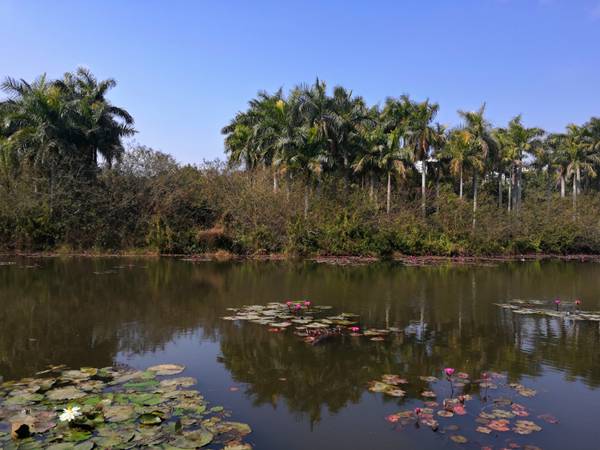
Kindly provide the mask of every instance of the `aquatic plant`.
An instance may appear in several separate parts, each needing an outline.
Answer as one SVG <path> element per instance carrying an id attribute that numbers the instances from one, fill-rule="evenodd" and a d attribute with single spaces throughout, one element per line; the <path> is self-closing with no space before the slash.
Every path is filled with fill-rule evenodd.
<path id="1" fill-rule="evenodd" d="M 538 300 L 523 300 L 517 299 L 504 303 L 496 303 L 497 306 L 510 311 L 515 314 L 522 315 L 542 315 L 559 318 L 570 321 L 581 322 L 600 322 L 600 312 L 583 311 L 579 307 L 582 303 L 580 299 L 573 302 L 564 302 L 559 299 L 553 300 L 554 309 L 552 309 L 548 301 Z"/>
<path id="2" fill-rule="evenodd" d="M 490 436 L 489 444 L 483 437 L 475 439 L 485 448 L 491 448 L 497 435 L 511 432 L 518 436 L 523 436 L 541 432 L 543 427 L 530 418 L 524 419 L 532 415 L 533 409 L 511 399 L 515 393 L 525 398 L 533 398 L 537 392 L 518 383 L 506 383 L 506 375 L 493 372 L 484 372 L 480 380 L 470 381 L 469 374 L 462 372 L 457 373 L 454 368 L 441 369 L 448 379 L 460 380 L 455 387 L 461 389 L 469 389 L 470 393 L 463 392 L 456 397 L 443 398 L 443 391 L 436 390 L 439 385 L 437 377 L 419 376 L 419 381 L 428 383 L 429 389 L 422 392 L 421 396 L 426 397 L 422 404 L 409 409 L 402 410 L 385 416 L 385 420 L 391 424 L 394 430 L 418 430 L 422 426 L 444 435 L 451 441 L 457 444 L 466 444 L 471 433 Z M 410 382 L 399 375 L 388 374 L 382 376 L 382 380 L 376 380 L 369 383 L 369 391 L 390 396 L 396 388 L 391 382 L 401 380 L 410 386 Z M 497 394 L 495 398 L 488 402 L 487 394 L 479 397 L 480 411 L 476 412 L 474 391 L 477 387 L 481 390 L 493 389 Z M 536 417 L 550 424 L 559 424 L 558 419 L 550 414 L 541 414 Z M 508 435 L 505 448 L 523 448 L 522 444 L 514 443 Z M 466 417 L 458 422 L 452 422 L 458 417 Z M 538 448 L 528 443 L 524 448 Z M 471 417 L 473 426 L 464 420 Z M 432 400 L 437 397 L 442 397 L 441 401 Z M 409 401 L 405 395 L 402 402 Z M 461 434 L 455 433 L 461 429 Z"/>
<path id="3" fill-rule="evenodd" d="M 93 448 L 104 449 L 154 448 L 158 449 L 197 448 L 210 445 L 229 450 L 250 450 L 251 446 L 242 439 L 252 431 L 248 425 L 228 420 L 231 413 L 220 406 L 211 407 L 200 393 L 190 388 L 197 383 L 194 378 L 182 376 L 174 377 L 184 371 L 184 367 L 176 364 L 160 364 L 142 371 L 125 368 L 105 367 L 100 369 L 87 367 L 72 371 L 63 366 L 53 366 L 30 378 L 6 381 L 0 384 L 0 448 L 17 448 L 63 450 L 73 449 L 88 450 Z M 2 432 L 3 428 L 11 430 L 10 434 Z"/>
<path id="4" fill-rule="evenodd" d="M 289 329 L 294 329 L 294 334 L 303 338 L 305 342 L 312 344 L 318 344 L 334 337 L 348 334 L 353 337 L 365 337 L 375 342 L 384 341 L 386 337 L 392 333 L 400 332 L 402 330 L 392 327 L 383 329 L 367 328 L 361 328 L 358 324 L 359 315 L 354 313 L 346 312 L 336 315 L 325 315 L 333 307 L 322 305 L 314 305 L 311 301 L 296 302 L 289 300 L 284 303 L 272 302 L 265 305 L 247 305 L 240 308 L 228 308 L 229 311 L 236 314 L 222 317 L 222 320 L 246 322 L 269 326 L 269 332 L 277 332 Z"/>
<path id="5" fill-rule="evenodd" d="M 453 397 L 454 393 L 454 388 L 452 380 L 452 376 L 454 375 L 455 371 L 455 369 L 449 367 L 444 369 L 444 372 L 449 383 L 450 383 L 451 390 L 451 394 Z"/>

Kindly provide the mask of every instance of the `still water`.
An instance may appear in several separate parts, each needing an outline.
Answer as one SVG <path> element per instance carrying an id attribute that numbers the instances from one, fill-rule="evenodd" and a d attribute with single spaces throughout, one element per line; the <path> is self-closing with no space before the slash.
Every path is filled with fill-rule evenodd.
<path id="1" fill-rule="evenodd" d="M 187 366 L 184 375 L 198 378 L 198 388 L 210 402 L 232 410 L 234 420 L 248 423 L 254 429 L 248 440 L 257 449 L 375 449 L 500 448 L 599 449 L 598 428 L 600 413 L 600 335 L 598 322 L 571 323 L 558 318 L 516 315 L 493 304 L 514 299 L 581 299 L 585 310 L 600 310 L 600 264 L 553 262 L 509 263 L 486 267 L 407 267 L 390 263 L 345 267 L 311 263 L 273 262 L 193 262 L 170 258 L 153 259 L 91 258 L 3 258 L 0 267 L 0 374 L 5 380 L 32 375 L 49 364 L 102 367 L 119 363 L 142 369 L 157 363 L 177 363 Z M 421 375 L 440 376 L 444 367 L 453 367 L 475 379 L 485 372 L 506 374 L 506 383 L 520 383 L 537 391 L 536 397 L 513 399 L 528 408 L 531 419 L 544 430 L 523 437 L 512 432 L 476 433 L 474 417 L 494 399 L 494 393 L 473 389 L 466 416 L 440 420 L 440 431 L 388 423 L 386 415 L 423 406 Z M 361 315 L 361 323 L 373 327 L 399 327 L 403 331 L 381 342 L 343 337 L 312 347 L 290 332 L 274 333 L 257 324 L 221 321 L 231 307 L 288 300 L 305 300 Z M 398 374 L 407 379 L 406 398 L 399 399 L 368 391 L 368 381 L 380 379 L 383 374 Z M 450 422 L 469 442 L 457 445 L 443 429 Z M 547 413 L 560 421 L 552 425 L 536 417 Z M 442 378 L 439 390 L 449 390 Z"/>

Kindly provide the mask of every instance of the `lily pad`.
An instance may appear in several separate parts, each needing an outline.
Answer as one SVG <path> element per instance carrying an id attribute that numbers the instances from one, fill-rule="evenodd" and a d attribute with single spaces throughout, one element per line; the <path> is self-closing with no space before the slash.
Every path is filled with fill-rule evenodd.
<path id="1" fill-rule="evenodd" d="M 73 386 L 66 386 L 68 387 L 56 388 L 51 390 L 46 393 L 46 397 L 50 400 L 54 401 L 67 400 L 71 400 L 80 398 L 86 396 L 86 393 L 80 390 Z"/>
<path id="2" fill-rule="evenodd" d="M 153 413 L 144 413 L 146 414 L 142 414 L 139 418 L 139 422 L 143 425 L 157 425 L 161 423 L 162 422 L 162 418 L 157 414 Z"/>
<path id="3" fill-rule="evenodd" d="M 159 364 L 161 365 L 156 365 L 148 368 L 147 370 L 156 373 L 156 375 L 175 375 L 181 373 L 185 370 L 185 366 L 174 364 Z"/>
<path id="4" fill-rule="evenodd" d="M 190 387 L 196 384 L 197 380 L 191 377 L 180 377 L 178 378 L 168 379 L 160 381 L 160 388 L 172 388 L 180 386 L 183 387 Z"/>
<path id="5" fill-rule="evenodd" d="M 150 390 L 154 389 L 159 386 L 159 382 L 156 380 L 145 380 L 141 381 L 131 381 L 124 384 L 123 386 L 128 389 L 132 389 L 138 391 Z"/>
<path id="6" fill-rule="evenodd" d="M 449 438 L 454 442 L 459 444 L 463 444 L 468 442 L 467 438 L 461 435 L 453 435 Z"/>
<path id="7" fill-rule="evenodd" d="M 104 415 L 106 419 L 110 422 L 121 422 L 126 421 L 132 418 L 135 412 L 133 406 L 121 405 L 117 405 L 113 406 L 109 406 L 104 408 Z"/>

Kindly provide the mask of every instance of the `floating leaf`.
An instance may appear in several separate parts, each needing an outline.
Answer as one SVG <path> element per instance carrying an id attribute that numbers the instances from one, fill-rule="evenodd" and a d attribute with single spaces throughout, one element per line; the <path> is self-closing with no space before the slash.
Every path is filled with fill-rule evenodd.
<path id="1" fill-rule="evenodd" d="M 156 375 L 175 375 L 180 373 L 185 370 L 185 366 L 173 364 L 159 364 L 161 365 L 156 365 L 148 368 L 147 370 L 156 373 Z"/>
<path id="2" fill-rule="evenodd" d="M 139 422 L 143 425 L 157 425 L 161 423 L 162 422 L 162 418 L 157 414 L 153 413 L 144 413 L 146 414 L 142 414 L 139 418 Z"/>
<path id="3" fill-rule="evenodd" d="M 420 376 L 419 378 L 423 381 L 430 383 L 436 382 L 439 381 L 438 378 L 437 378 L 433 376 Z"/>
<path id="4" fill-rule="evenodd" d="M 542 430 L 540 426 L 531 421 L 525 420 L 517 420 L 513 431 L 518 434 L 525 435 L 530 434 L 533 432 L 538 432 Z"/>
<path id="5" fill-rule="evenodd" d="M 385 393 L 385 394 L 390 396 L 397 397 L 404 397 L 406 393 L 404 390 L 398 389 L 389 389 L 383 392 Z"/>
<path id="6" fill-rule="evenodd" d="M 498 409 L 494 409 L 493 411 L 492 409 L 492 413 L 496 418 L 505 419 L 509 419 L 515 417 L 515 414 L 512 412 Z"/>
<path id="7" fill-rule="evenodd" d="M 192 448 L 201 447 L 205 446 L 211 443 L 214 437 L 214 435 L 209 431 L 202 428 L 197 430 L 189 432 L 185 432 L 184 435 L 185 440 L 186 440 L 194 445 Z M 182 448 L 190 448 L 185 446 Z"/>
<path id="8" fill-rule="evenodd" d="M 123 385 L 125 388 L 139 391 L 150 390 L 154 389 L 159 386 L 159 382 L 156 380 L 145 380 L 143 381 L 132 381 L 128 382 Z"/>
<path id="9" fill-rule="evenodd" d="M 194 378 L 190 377 L 180 377 L 178 378 L 168 379 L 160 381 L 160 388 L 172 388 L 180 386 L 183 387 L 189 387 L 195 385 L 198 381 Z"/>
<path id="10" fill-rule="evenodd" d="M 463 444 L 468 442 L 467 438 L 461 435 L 453 435 L 449 438 L 454 442 L 459 444 Z"/>
<path id="11" fill-rule="evenodd" d="M 78 429 L 68 429 L 63 435 L 63 439 L 67 441 L 74 442 L 80 442 L 89 439 L 92 435 L 90 431 Z"/>
<path id="12" fill-rule="evenodd" d="M 555 417 L 549 414 L 543 414 L 538 416 L 538 417 L 548 423 L 553 424 L 558 424 L 559 422 L 559 420 Z"/>
<path id="13" fill-rule="evenodd" d="M 134 409 L 132 406 L 122 405 L 117 405 L 115 406 L 109 406 L 104 408 L 104 415 L 106 419 L 110 422 L 122 422 L 128 420 L 132 418 L 134 414 Z"/>
<path id="14" fill-rule="evenodd" d="M 378 381 L 373 381 L 369 383 L 369 391 L 374 392 L 384 392 L 388 390 L 393 389 L 393 386 L 389 384 Z"/>
<path id="15" fill-rule="evenodd" d="M 66 386 L 68 387 L 56 388 L 51 390 L 46 393 L 46 397 L 50 400 L 56 401 L 59 400 L 71 400 L 83 397 L 87 394 L 78 389 L 73 386 Z"/>
<path id="16" fill-rule="evenodd" d="M 504 419 L 501 419 L 497 420 L 491 420 L 487 425 L 487 427 L 493 430 L 500 432 L 506 432 L 510 430 L 508 426 L 509 425 L 509 421 Z"/>
<path id="17" fill-rule="evenodd" d="M 252 450 L 252 446 L 250 444 L 246 444 L 237 442 L 229 442 L 231 443 L 227 443 L 223 449 L 224 450 Z"/>

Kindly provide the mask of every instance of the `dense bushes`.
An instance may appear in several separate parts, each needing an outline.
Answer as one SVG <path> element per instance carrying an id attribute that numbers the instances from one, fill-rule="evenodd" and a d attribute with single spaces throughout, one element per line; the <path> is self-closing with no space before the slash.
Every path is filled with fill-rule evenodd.
<path id="1" fill-rule="evenodd" d="M 0 186 L 0 247 L 10 251 L 123 251 L 136 249 L 164 253 L 212 253 L 220 250 L 245 255 L 284 253 L 288 255 L 332 255 L 389 256 L 395 253 L 415 255 L 485 255 L 531 253 L 600 253 L 600 199 L 595 195 L 583 195 L 578 202 L 579 213 L 574 216 L 571 202 L 545 189 L 539 180 L 529 179 L 529 192 L 519 213 L 508 213 L 505 208 L 499 209 L 496 198 L 483 187 L 477 214 L 476 228 L 472 228 L 472 206 L 469 200 L 460 200 L 449 186 L 439 188 L 438 198 L 430 188 L 428 217 L 422 218 L 418 191 L 401 191 L 393 197 L 391 214 L 386 214 L 383 185 L 371 198 L 361 186 L 325 178 L 310 190 L 308 216 L 304 216 L 304 183 L 291 180 L 273 191 L 271 174 L 266 170 L 249 173 L 230 169 L 220 163 L 207 163 L 200 167 L 180 166 L 165 154 L 139 147 L 126 154 L 122 162 L 99 173 L 95 179 L 59 178 L 50 183 L 22 172 L 16 184 Z"/>

